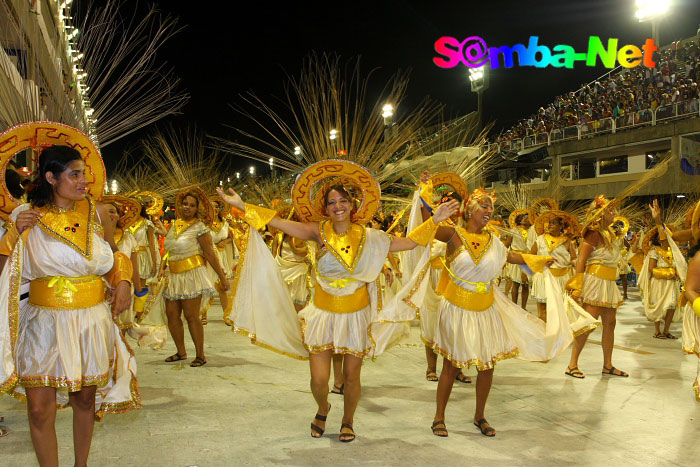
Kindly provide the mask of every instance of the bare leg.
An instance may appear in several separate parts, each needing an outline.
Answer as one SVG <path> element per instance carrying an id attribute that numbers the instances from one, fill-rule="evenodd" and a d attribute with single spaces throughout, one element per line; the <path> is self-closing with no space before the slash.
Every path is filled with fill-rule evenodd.
<path id="1" fill-rule="evenodd" d="M 576 337 L 573 344 L 572 349 L 571 360 L 570 358 L 569 368 L 572 369 L 578 368 L 578 361 L 579 357 L 591 331 L 589 331 Z M 583 308 L 595 318 L 598 318 L 600 315 L 600 308 L 595 306 L 584 304 Z"/>
<path id="2" fill-rule="evenodd" d="M 428 378 L 428 381 L 437 381 L 436 367 L 437 363 L 437 354 L 433 350 L 433 349 L 426 345 L 425 348 L 427 364 L 426 378 Z"/>
<path id="3" fill-rule="evenodd" d="M 478 372 L 476 384 L 476 405 L 474 418 L 474 422 L 477 422 L 484 418 L 485 407 L 492 384 L 494 369 L 491 369 Z M 482 424 L 482 430 L 489 425 L 487 424 Z"/>
<path id="4" fill-rule="evenodd" d="M 310 385 L 313 396 L 318 406 L 317 413 L 322 416 L 326 416 L 330 408 L 328 401 L 328 393 L 329 391 L 328 384 L 330 376 L 330 371 L 332 351 L 328 350 L 321 353 L 315 354 L 310 354 L 310 372 L 311 374 Z M 313 424 L 317 425 L 321 429 L 325 430 L 325 421 L 314 419 Z M 320 434 L 312 432 L 312 436 L 320 438 Z"/>
<path id="5" fill-rule="evenodd" d="M 55 429 L 56 405 L 56 389 L 48 387 L 41 387 L 39 388 L 26 388 L 28 419 L 29 417 L 30 434 L 39 465 L 43 467 L 51 467 L 58 466 L 58 451 L 56 434 Z"/>
<path id="6" fill-rule="evenodd" d="M 538 301 L 537 305 L 538 313 L 539 318 L 546 323 L 547 319 L 546 318 L 546 303 L 539 303 Z"/>
<path id="7" fill-rule="evenodd" d="M 628 281 L 627 274 L 623 274 L 620 276 L 623 289 L 623 299 L 626 300 L 628 299 L 628 293 L 627 295 L 628 285 Z"/>
<path id="8" fill-rule="evenodd" d="M 516 282 L 513 282 L 513 285 L 511 291 L 511 299 L 513 303 L 517 304 L 518 298 L 518 293 L 520 286 L 520 284 Z"/>
<path id="9" fill-rule="evenodd" d="M 189 331 L 195 346 L 196 353 L 196 357 L 204 361 L 205 361 L 204 350 L 204 332 L 199 313 L 201 301 L 201 297 L 200 297 L 179 301 L 181 302 L 184 316 L 187 321 Z M 184 346 L 184 335 L 183 337 L 183 348 Z"/>
<path id="10" fill-rule="evenodd" d="M 218 293 L 222 310 L 227 310 L 228 306 L 228 302 L 229 298 L 227 292 L 223 291 L 219 291 Z"/>
<path id="11" fill-rule="evenodd" d="M 340 390 L 343 386 L 345 382 L 343 371 L 343 354 L 333 354 L 332 359 L 334 379 L 334 384 L 333 382 L 334 389 Z"/>
<path id="12" fill-rule="evenodd" d="M 675 313 L 675 308 L 673 309 L 667 310 L 665 317 L 664 330 L 663 332 L 666 337 L 670 334 L 669 331 L 672 320 Z M 658 331 L 658 327 L 657 325 L 657 329 Z M 658 321 L 657 324 L 659 324 Z"/>
<path id="13" fill-rule="evenodd" d="M 613 367 L 612 360 L 612 355 L 614 343 L 614 332 L 616 324 L 616 313 L 615 309 L 607 308 L 601 308 L 601 320 L 603 324 L 602 343 L 604 362 L 603 366 L 608 369 Z"/>
<path id="14" fill-rule="evenodd" d="M 443 421 L 445 420 L 445 412 L 447 403 L 449 399 L 454 382 L 459 369 L 453 366 L 451 362 L 445 358 L 443 360 L 443 365 L 438 384 L 436 398 L 436 411 L 434 419 L 434 422 Z"/>
<path id="15" fill-rule="evenodd" d="M 347 423 L 352 425 L 355 412 L 361 396 L 361 379 L 362 359 L 353 355 L 345 354 L 343 361 L 343 375 L 345 379 L 344 402 L 344 413 L 342 423 Z"/>
<path id="16" fill-rule="evenodd" d="M 86 467 L 90 449 L 95 419 L 95 402 L 96 386 L 86 386 L 81 389 L 81 391 L 69 393 L 70 404 L 73 410 L 73 433 L 74 441 L 75 467 Z"/>
<path id="17" fill-rule="evenodd" d="M 523 309 L 526 309 L 528 299 L 529 295 L 529 286 L 525 284 L 522 284 L 522 305 L 521 305 Z"/>
<path id="18" fill-rule="evenodd" d="M 165 300 L 166 308 L 166 315 L 168 322 L 168 327 L 171 335 L 176 346 L 177 352 L 180 356 L 186 356 L 186 351 L 184 341 L 184 330 L 181 318 L 181 306 L 179 301 L 175 301 Z"/>
<path id="19" fill-rule="evenodd" d="M 508 296 L 510 292 L 513 285 L 513 283 L 508 277 L 506 280 L 505 291 L 505 295 Z"/>

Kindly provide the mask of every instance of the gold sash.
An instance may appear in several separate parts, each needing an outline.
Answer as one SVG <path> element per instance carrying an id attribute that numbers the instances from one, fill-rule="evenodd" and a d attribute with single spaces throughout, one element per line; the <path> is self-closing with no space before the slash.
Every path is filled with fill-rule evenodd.
<path id="1" fill-rule="evenodd" d="M 486 310 L 493 304 L 494 298 L 493 285 L 486 293 L 479 293 L 462 288 L 450 279 L 442 295 L 449 302 L 463 309 L 478 312 Z"/>
<path id="2" fill-rule="evenodd" d="M 619 276 L 617 267 L 610 267 L 600 264 L 591 264 L 586 267 L 586 273 L 605 280 L 610 280 L 615 281 Z"/>
<path id="3" fill-rule="evenodd" d="M 569 272 L 570 268 L 569 267 L 557 268 L 549 267 L 551 268 L 549 268 L 553 276 L 557 277 L 561 277 L 565 275 Z"/>
<path id="4" fill-rule="evenodd" d="M 675 268 L 671 267 L 666 267 L 664 268 L 653 268 L 652 273 L 653 277 L 657 279 L 676 279 L 676 272 Z"/>
<path id="5" fill-rule="evenodd" d="M 169 260 L 170 273 L 175 274 L 183 273 L 205 265 L 205 260 L 201 255 L 198 254 L 185 258 L 181 260 Z"/>
<path id="6" fill-rule="evenodd" d="M 315 288 L 314 305 L 320 309 L 334 313 L 352 313 L 363 309 L 370 305 L 368 292 L 366 286 L 359 287 L 354 293 L 348 295 L 340 296 L 333 295 L 327 292 L 319 285 Z"/>
<path id="7" fill-rule="evenodd" d="M 29 302 L 32 306 L 53 309 L 81 309 L 95 306 L 105 301 L 105 283 L 101 276 L 89 276 L 70 278 L 59 276 L 50 276 L 30 281 Z"/>

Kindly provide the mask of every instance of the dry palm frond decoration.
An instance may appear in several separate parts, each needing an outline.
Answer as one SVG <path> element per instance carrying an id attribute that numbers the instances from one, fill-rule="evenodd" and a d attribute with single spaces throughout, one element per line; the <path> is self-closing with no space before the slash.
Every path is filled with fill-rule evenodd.
<path id="1" fill-rule="evenodd" d="M 151 170 L 146 177 L 154 184 L 148 185 L 149 191 L 154 191 L 170 201 L 174 199 L 175 194 L 186 186 L 195 186 L 201 188 L 206 194 L 213 194 L 222 174 L 228 173 L 224 160 L 220 153 L 205 147 L 203 134 L 193 127 L 181 129 L 171 127 L 154 132 L 142 141 L 142 155 L 141 159 L 149 163 Z"/>
<path id="2" fill-rule="evenodd" d="M 339 57 L 327 55 L 313 55 L 305 60 L 300 78 L 289 77 L 282 105 L 277 109 L 251 93 L 243 97 L 245 104 L 237 110 L 260 129 L 260 135 L 234 128 L 252 142 L 248 144 L 219 138 L 212 138 L 212 146 L 235 156 L 242 156 L 267 163 L 274 156 L 276 165 L 283 169 L 298 173 L 315 162 L 330 159 L 348 159 L 369 169 L 383 188 L 395 180 L 396 175 L 382 170 L 388 162 L 400 162 L 410 154 L 408 148 L 418 130 L 436 117 L 440 107 L 426 102 L 420 104 L 416 110 L 398 115 L 392 126 L 386 127 L 381 116 L 383 106 L 387 103 L 398 109 L 402 104 L 408 81 L 405 74 L 398 73 L 391 78 L 373 102 L 368 99 L 369 76 L 364 78 L 360 71 L 359 60 L 344 66 Z M 300 154 L 294 155 L 294 147 L 300 147 Z"/>
<path id="3" fill-rule="evenodd" d="M 158 62 L 156 56 L 163 44 L 181 29 L 173 18 L 163 17 L 153 8 L 143 17 L 132 11 L 130 18 L 123 16 L 116 0 L 106 0 L 103 7 L 91 2 L 84 18 L 78 23 L 76 43 L 66 46 L 61 17 L 68 10 L 59 5 L 59 18 L 52 18 L 52 22 L 58 21 L 57 31 L 50 31 L 47 38 L 37 26 L 45 21 L 44 15 L 51 15 L 50 8 L 40 8 L 30 11 L 30 2 L 0 2 L 0 16 L 6 18 L 4 36 L 8 37 L 12 49 L 26 52 L 17 56 L 17 66 L 0 61 L 0 130 L 25 122 L 41 120 L 55 121 L 80 129 L 103 147 L 161 118 L 178 112 L 190 97 L 178 89 L 179 79 L 163 64 Z M 50 49 L 36 48 L 31 45 L 44 43 L 48 38 Z M 46 51 L 52 49 L 59 52 L 59 56 L 48 57 Z M 77 7 L 71 15 L 79 15 Z M 68 64 L 64 59 L 64 52 L 68 57 Z"/>

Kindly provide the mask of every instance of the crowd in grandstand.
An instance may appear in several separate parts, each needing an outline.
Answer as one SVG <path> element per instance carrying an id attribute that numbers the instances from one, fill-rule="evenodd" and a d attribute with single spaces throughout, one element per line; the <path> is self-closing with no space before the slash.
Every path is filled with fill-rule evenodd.
<path id="1" fill-rule="evenodd" d="M 652 120 L 651 113 L 661 106 L 665 112 L 674 112 L 673 107 L 663 107 L 680 102 L 682 107 L 675 111 L 677 115 L 687 113 L 698 112 L 700 72 L 700 50 L 697 43 L 693 41 L 683 44 L 679 42 L 655 55 L 657 67 L 651 68 L 640 66 L 609 75 L 607 78 L 584 85 L 577 91 L 558 96 L 546 107 L 540 107 L 536 113 L 518 122 L 498 137 L 497 142 L 519 139 L 559 130 L 579 125 L 583 133 L 595 131 L 605 124 L 605 118 L 615 119 L 618 128 Z"/>

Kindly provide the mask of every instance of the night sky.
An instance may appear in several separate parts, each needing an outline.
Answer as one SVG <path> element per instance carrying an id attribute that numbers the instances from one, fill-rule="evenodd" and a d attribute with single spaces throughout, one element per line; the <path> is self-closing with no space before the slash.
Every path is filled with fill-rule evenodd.
<path id="1" fill-rule="evenodd" d="M 411 70 L 407 104 L 417 103 L 426 96 L 446 105 L 446 117 L 455 117 L 477 109 L 476 95 L 470 91 L 467 68 L 461 66 L 447 70 L 433 65 L 434 43 L 440 36 L 453 36 L 460 40 L 475 35 L 482 37 L 490 47 L 526 43 L 531 35 L 539 36 L 539 43 L 552 47 L 557 44 L 567 44 L 585 52 L 589 36 L 598 34 L 605 43 L 608 38 L 619 38 L 619 45 L 643 43 L 651 34 L 650 23 L 638 23 L 634 15 L 634 0 L 512 1 L 473 2 L 411 1 L 338 2 L 325 4 L 323 8 L 312 8 L 300 2 L 189 2 L 169 0 L 156 3 L 162 12 L 176 16 L 186 28 L 164 48 L 160 57 L 175 68 L 191 98 L 182 116 L 166 119 L 177 126 L 195 123 L 208 134 L 231 137 L 235 134 L 223 124 L 237 126 L 245 123 L 229 105 L 242 102 L 239 95 L 251 90 L 270 103 L 273 96 L 282 96 L 286 72 L 296 76 L 304 58 L 309 52 L 334 52 L 349 59 L 360 55 L 364 71 L 379 68 L 374 82 L 381 86 L 397 69 Z M 484 95 L 484 122 L 494 121 L 497 132 L 551 102 L 555 96 L 573 90 L 609 71 L 601 66 L 590 68 L 579 62 L 573 69 L 504 68 L 490 71 L 490 86 Z M 662 44 L 695 35 L 700 21 L 700 3 L 696 0 L 674 0 L 671 11 L 660 26 Z M 126 148 L 133 147 L 149 128 L 105 148 L 103 152 L 108 167 L 112 166 Z M 138 2 L 125 0 L 127 11 Z M 240 160 L 240 166 L 249 165 L 250 161 Z"/>

